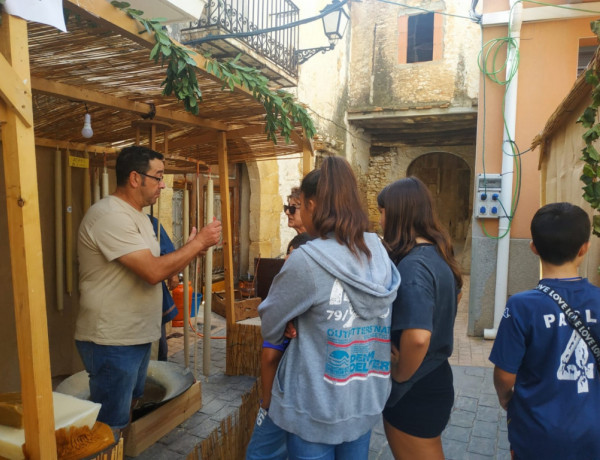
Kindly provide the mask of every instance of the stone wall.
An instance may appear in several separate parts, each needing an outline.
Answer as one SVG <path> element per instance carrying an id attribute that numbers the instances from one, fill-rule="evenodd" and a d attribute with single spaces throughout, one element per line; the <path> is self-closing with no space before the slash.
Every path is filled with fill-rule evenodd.
<path id="1" fill-rule="evenodd" d="M 288 220 L 286 215 L 283 211 L 282 206 L 288 203 L 287 199 L 293 187 L 298 187 L 302 179 L 302 161 L 296 158 L 284 159 L 278 160 L 279 172 L 279 192 L 282 202 L 278 209 L 280 220 L 280 232 L 281 236 L 280 241 L 279 254 L 285 254 L 290 240 L 296 235 L 296 231 L 288 227 Z"/>
<path id="2" fill-rule="evenodd" d="M 473 175 L 474 168 L 475 156 L 474 146 L 450 146 L 438 149 L 427 147 L 417 147 L 399 146 L 384 153 L 377 155 L 371 155 L 369 163 L 369 167 L 367 175 L 367 197 L 368 215 L 371 229 L 376 231 L 379 227 L 379 213 L 377 205 L 377 196 L 382 189 L 390 183 L 401 178 L 406 177 L 408 168 L 414 160 L 423 155 L 435 152 L 445 152 L 462 158 L 469 166 Z M 468 200 L 472 206 L 473 198 L 472 193 Z"/>
<path id="3" fill-rule="evenodd" d="M 271 161 L 247 162 L 250 187 L 249 236 L 250 243 L 249 252 L 249 259 L 251 263 L 250 272 L 254 271 L 252 261 L 259 256 L 265 258 L 277 257 L 280 253 L 281 244 L 280 237 L 280 210 L 282 209 L 283 201 L 279 191 L 279 169 L 276 159 Z"/>
<path id="4" fill-rule="evenodd" d="M 442 48 L 441 59 L 427 62 L 406 64 L 399 62 L 399 50 L 407 43 L 400 43 L 399 21 L 402 17 L 422 12 L 416 9 L 383 3 L 376 0 L 363 0 L 352 5 L 352 37 L 349 96 L 349 104 L 354 108 L 366 109 L 370 107 L 397 108 L 404 106 L 413 106 L 424 103 L 447 102 L 454 106 L 472 106 L 478 95 L 479 74 L 477 56 L 480 46 L 479 26 L 468 19 L 445 15 L 441 17 L 442 32 L 441 43 Z M 437 10 L 465 16 L 471 5 L 471 0 L 455 0 L 451 2 L 435 1 L 410 1 L 406 3 L 432 11 Z"/>

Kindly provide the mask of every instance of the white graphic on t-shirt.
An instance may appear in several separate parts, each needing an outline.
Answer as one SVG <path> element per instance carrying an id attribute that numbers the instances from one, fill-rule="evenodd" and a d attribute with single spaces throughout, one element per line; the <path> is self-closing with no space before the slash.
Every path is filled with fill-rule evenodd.
<path id="1" fill-rule="evenodd" d="M 330 299 L 329 304 L 332 305 L 341 305 L 342 301 L 346 301 L 348 300 L 347 296 L 344 291 L 343 287 L 338 279 L 335 279 L 330 295 Z"/>
<path id="2" fill-rule="evenodd" d="M 351 303 L 348 303 L 348 309 L 350 316 L 347 321 L 343 324 L 342 328 L 348 328 L 352 327 L 354 320 L 357 316 L 353 308 Z"/>
<path id="3" fill-rule="evenodd" d="M 505 318 L 510 318 L 511 314 L 510 316 L 509 308 L 507 306 L 504 311 L 503 316 Z"/>
<path id="4" fill-rule="evenodd" d="M 594 363 L 587 363 L 590 354 L 587 346 L 578 333 L 574 330 L 568 343 L 561 356 L 560 363 L 557 373 L 558 380 L 577 380 L 577 393 L 585 393 L 589 392 L 588 378 L 594 378 Z M 573 364 L 568 363 L 575 354 Z"/>
<path id="5" fill-rule="evenodd" d="M 348 328 L 352 327 L 353 321 L 357 316 L 351 304 L 347 295 L 338 279 L 336 279 L 332 287 L 329 304 L 330 306 L 341 305 L 345 301 L 348 305 L 348 309 L 342 313 L 342 310 L 327 310 L 328 316 L 328 320 L 333 317 L 336 321 L 345 321 L 342 327 L 344 328 Z"/>

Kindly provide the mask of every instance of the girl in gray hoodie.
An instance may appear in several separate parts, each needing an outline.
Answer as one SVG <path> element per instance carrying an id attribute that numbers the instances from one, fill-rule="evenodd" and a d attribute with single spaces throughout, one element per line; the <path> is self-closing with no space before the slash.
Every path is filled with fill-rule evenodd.
<path id="1" fill-rule="evenodd" d="M 293 319 L 297 334 L 288 347 L 279 366 L 273 385 L 269 415 L 274 422 L 287 432 L 289 458 L 367 459 L 371 429 L 379 420 L 390 390 L 390 331 L 391 309 L 400 281 L 399 275 L 377 235 L 367 232 L 368 220 L 359 200 L 356 181 L 349 164 L 340 157 L 327 157 L 320 170 L 314 170 L 305 177 L 301 185 L 300 210 L 303 222 L 308 232 L 317 238 L 294 251 L 274 280 L 268 295 L 259 307 L 263 338 L 275 344 L 283 341 L 287 323 Z"/>

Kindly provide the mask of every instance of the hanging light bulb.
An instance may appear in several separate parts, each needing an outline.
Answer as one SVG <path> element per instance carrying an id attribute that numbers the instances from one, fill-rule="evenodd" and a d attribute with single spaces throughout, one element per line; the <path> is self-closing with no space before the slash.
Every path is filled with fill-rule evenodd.
<path id="1" fill-rule="evenodd" d="M 81 133 L 84 138 L 91 138 L 93 135 L 93 131 L 91 125 L 91 116 L 88 111 L 87 108 L 87 104 L 86 107 L 86 112 L 84 118 L 84 125 L 82 129 Z"/>

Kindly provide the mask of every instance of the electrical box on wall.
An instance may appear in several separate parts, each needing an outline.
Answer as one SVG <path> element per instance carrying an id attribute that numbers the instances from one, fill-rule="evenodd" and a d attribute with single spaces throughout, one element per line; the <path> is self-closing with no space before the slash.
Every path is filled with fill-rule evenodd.
<path id="1" fill-rule="evenodd" d="M 502 179 L 500 174 L 481 174 L 478 176 L 477 189 L 477 193 L 474 207 L 474 211 L 477 218 L 495 218 L 504 217 L 505 214 L 499 200 L 500 196 Z"/>

